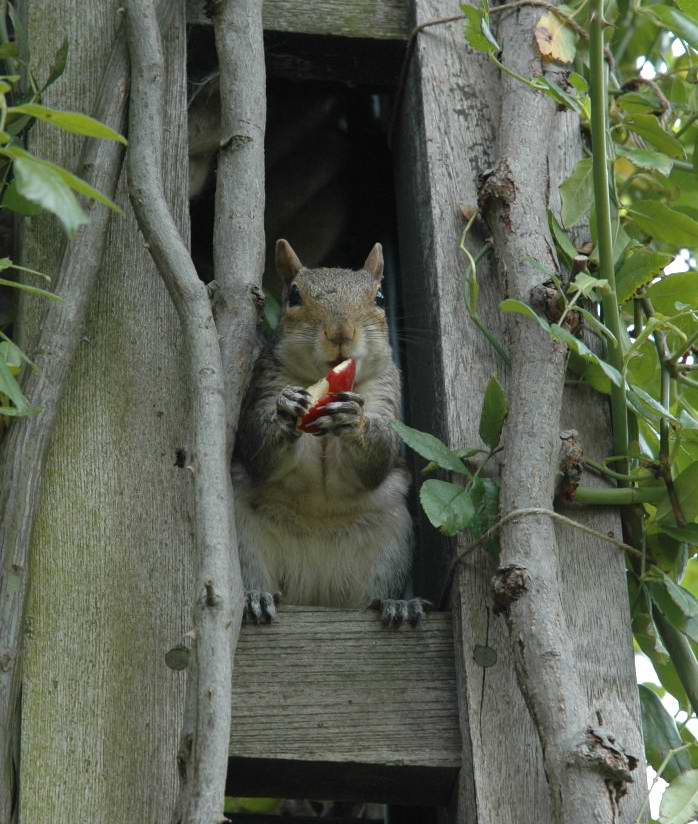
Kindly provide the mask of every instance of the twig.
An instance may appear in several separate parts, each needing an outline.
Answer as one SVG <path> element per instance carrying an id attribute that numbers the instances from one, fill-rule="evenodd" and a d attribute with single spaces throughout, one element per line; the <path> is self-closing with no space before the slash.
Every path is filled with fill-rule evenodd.
<path id="1" fill-rule="evenodd" d="M 634 557 L 642 558 L 642 553 L 634 547 L 607 534 L 581 523 L 550 509 L 538 507 L 514 510 L 508 513 L 478 538 L 461 549 L 452 560 L 448 569 L 444 595 L 448 592 L 455 568 L 464 561 L 466 557 L 476 549 L 484 545 L 501 530 L 504 525 L 519 518 L 545 515 L 560 523 L 590 535 L 600 540 L 612 545 Z"/>
<path id="2" fill-rule="evenodd" d="M 34 353 L 37 368 L 29 372 L 23 390 L 29 404 L 43 409 L 40 415 L 15 420 L 0 447 L 0 661 L 0 822 L 10 821 L 13 796 L 13 755 L 18 743 L 15 725 L 21 668 L 18 654 L 28 582 L 31 536 L 43 479 L 49 442 L 55 426 L 58 409 L 84 326 L 85 314 L 93 293 L 101 263 L 111 211 L 100 205 L 90 211 L 90 223 L 80 228 L 75 238 L 66 245 L 55 282 L 55 290 L 64 300 L 47 304 Z M 126 45 L 120 30 L 106 66 L 94 110 L 94 117 L 120 132 L 124 130 L 128 96 L 129 72 Z M 117 142 L 87 140 L 84 145 L 77 173 L 90 185 L 113 199 L 123 161 L 123 145 Z M 157 13 L 164 29 L 168 26 L 176 9 L 169 0 L 160 0 Z"/>
<path id="3" fill-rule="evenodd" d="M 127 31 L 132 70 L 132 92 L 130 106 L 130 146 L 128 154 L 129 192 L 135 214 L 152 256 L 176 308 L 189 353 L 189 380 L 192 393 L 193 465 L 196 543 L 199 567 L 195 586 L 194 625 L 196 635 L 189 667 L 189 681 L 196 685 L 196 706 L 184 798 L 180 811 L 182 824 L 222 821 L 230 732 L 233 651 L 231 647 L 232 621 L 230 560 L 232 504 L 225 435 L 226 414 L 221 353 L 206 286 L 200 280 L 166 204 L 161 177 L 162 158 L 163 56 L 153 0 L 127 0 Z"/>

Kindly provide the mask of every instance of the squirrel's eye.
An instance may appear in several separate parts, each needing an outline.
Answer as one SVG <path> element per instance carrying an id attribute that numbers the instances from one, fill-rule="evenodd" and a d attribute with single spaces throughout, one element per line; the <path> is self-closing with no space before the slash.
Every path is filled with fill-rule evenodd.
<path id="1" fill-rule="evenodd" d="M 382 289 L 379 288 L 376 294 L 375 298 L 375 302 L 378 307 L 384 307 L 385 301 L 384 295 Z"/>
<path id="2" fill-rule="evenodd" d="M 296 284 L 292 284 L 289 290 L 288 301 L 288 305 L 291 307 L 299 306 L 302 305 L 302 300 L 300 292 Z"/>

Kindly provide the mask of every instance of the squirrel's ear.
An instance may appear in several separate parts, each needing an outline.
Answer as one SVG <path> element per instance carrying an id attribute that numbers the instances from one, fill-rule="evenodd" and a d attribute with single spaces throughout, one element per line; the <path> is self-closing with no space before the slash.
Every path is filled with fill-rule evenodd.
<path id="1" fill-rule="evenodd" d="M 382 246 L 380 243 L 376 243 L 371 250 L 362 268 L 370 273 L 375 281 L 381 281 L 383 274 L 383 257 Z"/>
<path id="2" fill-rule="evenodd" d="M 284 239 L 277 239 L 275 249 L 275 257 L 277 273 L 282 277 L 287 284 L 292 282 L 303 266 L 290 244 Z"/>

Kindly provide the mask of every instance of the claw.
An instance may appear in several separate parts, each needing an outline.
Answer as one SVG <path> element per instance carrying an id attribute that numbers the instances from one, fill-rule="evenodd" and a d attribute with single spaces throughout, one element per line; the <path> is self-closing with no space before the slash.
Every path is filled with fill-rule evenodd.
<path id="1" fill-rule="evenodd" d="M 406 623 L 416 627 L 425 618 L 426 614 L 433 608 L 433 603 L 425 599 L 417 597 L 409 599 L 373 599 L 367 608 L 380 612 L 382 623 L 386 626 L 398 627 Z"/>
<path id="2" fill-rule="evenodd" d="M 277 620 L 277 607 L 280 601 L 280 593 L 272 593 L 259 590 L 249 590 L 245 592 L 244 601 L 243 622 L 265 623 L 269 624 Z"/>

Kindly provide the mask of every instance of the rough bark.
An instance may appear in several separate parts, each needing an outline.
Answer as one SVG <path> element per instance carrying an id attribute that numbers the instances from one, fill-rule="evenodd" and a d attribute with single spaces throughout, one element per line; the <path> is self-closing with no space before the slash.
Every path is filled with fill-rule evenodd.
<path id="1" fill-rule="evenodd" d="M 478 176 L 495 165 L 495 140 L 499 130 L 510 129 L 509 107 L 498 121 L 499 79 L 492 65 L 463 46 L 462 23 L 427 28 L 417 37 L 396 132 L 397 198 L 406 326 L 433 330 L 428 345 L 407 342 L 405 354 L 410 424 L 439 435 L 455 447 L 479 445 L 478 424 L 484 387 L 492 374 L 508 378 L 493 350 L 468 317 L 462 296 L 466 265 L 458 244 L 464 224 L 460 208 L 477 204 Z M 452 596 L 463 749 L 463 760 L 454 804 L 456 820 L 500 824 L 550 820 L 550 803 L 540 744 L 517 682 L 504 619 L 492 616 L 491 581 L 495 568 L 489 556 L 480 549 L 469 556 L 455 577 Z M 596 539 L 561 527 L 560 532 L 560 596 L 573 643 L 578 678 L 589 703 L 634 754 L 642 753 L 642 746 L 623 555 Z M 562 427 L 578 429 L 583 446 L 597 457 L 609 454 L 609 423 L 604 400 L 588 387 L 567 387 Z M 556 210 L 560 202 L 553 181 L 565 179 L 581 152 L 578 120 L 567 113 L 556 113 L 551 132 L 550 202 Z M 426 593 L 437 597 L 451 550 L 425 520 L 418 527 L 419 578 Z M 508 292 L 489 255 L 478 263 L 480 317 L 505 342 L 504 317 L 496 308 Z M 572 516 L 604 532 L 621 535 L 619 516 L 611 510 L 575 510 Z M 621 821 L 634 823 L 646 791 L 640 768 L 621 807 Z M 415 0 L 415 24 L 455 14 L 449 0 Z M 484 670 L 474 657 L 475 648 L 485 644 L 496 654 L 496 663 Z M 472 254 L 481 251 L 485 235 L 476 225 L 467 238 Z M 468 544 L 472 536 L 462 535 L 454 542 L 458 548 Z M 512 42 L 529 46 L 529 33 Z"/>
<path id="2" fill-rule="evenodd" d="M 89 207 L 90 223 L 79 230 L 74 240 L 66 245 L 55 282 L 55 292 L 63 298 L 62 302 L 47 304 L 33 357 L 38 368 L 27 373 L 24 391 L 30 403 L 42 409 L 42 414 L 15 421 L 0 449 L 0 637 L 0 807 L 0 821 L 10 820 L 10 807 L 16 797 L 16 789 L 13 785 L 12 762 L 18 752 L 17 701 L 21 676 L 20 656 L 21 629 L 28 586 L 29 552 L 33 524 L 45 471 L 47 453 L 66 379 L 78 347 L 88 305 L 94 291 L 105 245 L 111 211 L 93 202 Z M 129 81 L 128 59 L 123 37 L 117 36 L 102 78 L 92 115 L 121 133 L 124 129 Z M 122 165 L 123 146 L 116 142 L 85 140 L 77 170 L 78 175 L 113 199 Z M 161 13 L 164 25 L 168 24 L 171 14 L 164 3 Z"/>
<path id="3" fill-rule="evenodd" d="M 43 486 L 31 544 L 31 589 L 26 611 L 23 653 L 21 820 L 25 821 L 131 822 L 165 820 L 174 802 L 177 784 L 175 759 L 184 683 L 164 666 L 164 651 L 191 626 L 188 611 L 192 549 L 189 520 L 189 474 L 175 466 L 177 449 L 189 452 L 185 397 L 181 391 L 180 338 L 172 304 L 142 246 L 122 184 L 116 199 L 127 214 L 112 219 L 96 287 L 83 323 L 74 323 L 80 344 L 70 369 L 43 475 Z M 55 52 L 67 33 L 70 43 L 68 66 L 45 102 L 60 108 L 89 111 L 119 25 L 118 3 L 85 4 L 79 0 L 34 0 L 25 6 L 32 52 L 41 61 Z M 164 141 L 168 198 L 182 232 L 187 233 L 184 18 L 180 4 L 165 3 L 175 18 L 168 39 L 167 107 L 171 117 Z M 53 218 L 33 219 L 22 237 L 22 256 L 27 264 L 55 276 L 63 247 L 61 231 Z M 74 169 L 81 140 L 40 125 L 30 132 L 30 150 Z M 33 356 L 37 320 L 25 304 L 20 321 L 23 342 Z"/>
<path id="4" fill-rule="evenodd" d="M 226 409 L 221 353 L 207 289 L 198 276 L 189 253 L 167 207 L 161 180 L 164 62 L 153 0 L 129 0 L 127 7 L 127 27 L 132 76 L 128 162 L 130 198 L 145 240 L 176 308 L 189 355 L 189 382 L 192 395 L 192 428 L 194 433 L 191 469 L 194 480 L 195 518 L 194 526 L 199 567 L 195 588 L 193 653 L 189 668 L 189 679 L 196 694 L 192 739 L 187 742 L 186 779 L 180 820 L 185 824 L 222 821 L 230 730 L 233 657 L 240 620 L 233 625 L 232 595 L 241 601 L 241 586 L 232 587 L 231 566 L 232 497 L 226 448 Z"/>
<path id="5" fill-rule="evenodd" d="M 576 653 L 562 603 L 560 557 L 554 525 L 549 518 L 535 516 L 513 521 L 502 528 L 500 567 L 494 581 L 495 606 L 506 617 L 518 682 L 540 739 L 550 796 L 552 822 L 617 822 L 619 803 L 636 763 L 595 718 L 580 678 Z M 489 208 L 489 215 L 500 271 L 506 280 L 508 295 L 529 304 L 532 290 L 542 279 L 535 262 L 552 271 L 556 270 L 555 252 L 547 227 L 549 192 L 561 182 L 550 178 L 549 157 L 556 112 L 555 102 L 504 75 L 497 165 L 485 183 L 482 195 Z M 505 430 L 500 504 L 503 513 L 530 507 L 550 507 L 553 501 L 565 372 L 566 348 L 549 340 L 534 323 L 519 317 L 512 320 L 510 331 L 511 372 L 509 385 L 510 411 Z M 524 9 L 500 22 L 499 36 L 503 46 L 502 62 L 514 71 L 527 76 L 542 73 L 542 63 L 534 52 L 531 35 L 539 13 L 535 10 Z"/>
<path id="6" fill-rule="evenodd" d="M 265 255 L 264 215 L 265 195 L 264 141 L 266 120 L 266 81 L 262 21 L 262 4 L 256 0 L 218 0 L 213 5 L 213 18 L 220 74 L 221 116 L 221 140 L 218 158 L 214 234 L 214 273 L 218 289 L 215 310 L 216 322 L 221 338 L 221 349 L 226 383 L 227 429 L 229 448 L 232 452 L 240 406 L 258 350 L 256 346 L 256 331 Z"/>

